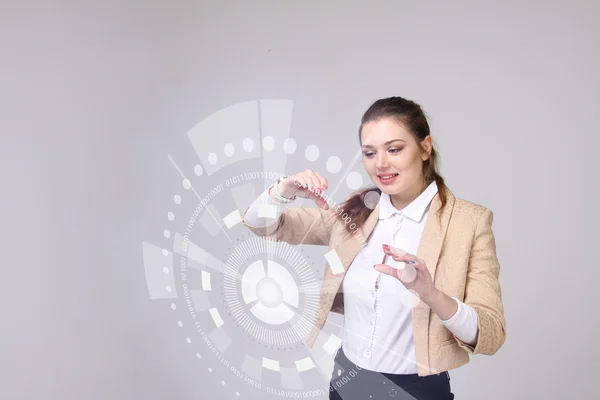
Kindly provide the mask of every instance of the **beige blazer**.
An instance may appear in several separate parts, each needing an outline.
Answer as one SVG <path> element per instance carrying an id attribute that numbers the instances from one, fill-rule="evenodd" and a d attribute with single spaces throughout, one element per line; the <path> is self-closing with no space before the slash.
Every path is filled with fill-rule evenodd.
<path id="1" fill-rule="evenodd" d="M 474 308 L 478 316 L 478 338 L 475 346 L 468 345 L 454 336 L 424 302 L 420 302 L 412 311 L 412 322 L 416 356 L 419 375 L 424 376 L 438 373 L 458 367 L 468 362 L 471 354 L 493 355 L 504 344 L 506 336 L 504 314 L 499 277 L 500 266 L 497 258 L 495 240 L 492 230 L 493 215 L 490 210 L 482 206 L 456 197 L 447 189 L 447 203 L 441 214 L 441 225 L 438 221 L 437 210 L 442 206 L 438 194 L 433 198 L 418 250 L 417 256 L 425 261 L 436 287 L 448 296 L 454 296 Z M 358 235 L 348 235 L 334 207 L 326 211 L 319 208 L 294 208 L 287 206 L 276 222 L 265 228 L 243 223 L 253 232 L 268 239 L 295 244 L 323 245 L 336 252 L 345 270 L 335 274 L 327 262 L 322 283 L 319 308 L 307 342 L 311 349 L 330 312 L 343 313 L 342 279 L 361 247 L 361 242 Z M 379 204 L 371 213 L 362 229 L 362 241 L 367 240 L 378 220 Z"/>

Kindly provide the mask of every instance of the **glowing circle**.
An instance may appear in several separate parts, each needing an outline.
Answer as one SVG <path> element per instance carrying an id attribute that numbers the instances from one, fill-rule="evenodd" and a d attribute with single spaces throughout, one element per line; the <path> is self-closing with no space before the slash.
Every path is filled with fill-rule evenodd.
<path id="1" fill-rule="evenodd" d="M 308 145 L 305 151 L 305 156 L 307 160 L 312 162 L 316 161 L 319 157 L 320 153 L 318 147 L 315 145 Z"/>
<path id="2" fill-rule="evenodd" d="M 268 136 L 263 138 L 263 147 L 266 151 L 270 151 L 274 149 L 275 143 L 274 138 L 270 136 Z"/>
<path id="3" fill-rule="evenodd" d="M 234 155 L 235 151 L 233 144 L 229 143 L 227 144 L 226 144 L 224 148 L 224 152 L 227 157 L 231 157 Z"/>
<path id="4" fill-rule="evenodd" d="M 291 154 L 295 153 L 296 149 L 297 149 L 297 145 L 296 141 L 292 138 L 287 138 L 284 142 L 284 150 L 287 154 Z"/>
<path id="5" fill-rule="evenodd" d="M 411 290 L 406 290 L 401 294 L 400 299 L 400 300 L 404 306 L 411 308 L 417 307 L 416 306 L 420 303 L 420 299 L 417 293 Z"/>
<path id="6" fill-rule="evenodd" d="M 218 156 L 214 153 L 210 153 L 208 156 L 208 162 L 212 165 L 216 165 L 216 164 L 218 161 Z"/>
<path id="7" fill-rule="evenodd" d="M 257 294 L 260 302 L 269 308 L 277 307 L 282 301 L 282 291 L 280 286 L 273 279 L 267 278 L 263 278 L 258 282 L 257 287 Z"/>
<path id="8" fill-rule="evenodd" d="M 333 157 L 329 157 L 326 163 L 326 167 L 329 172 L 332 173 L 336 173 L 340 171 L 342 166 L 342 163 L 339 157 L 335 156 L 331 156 Z"/>
<path id="9" fill-rule="evenodd" d="M 348 174 L 346 178 L 346 183 L 348 187 L 352 190 L 355 190 L 359 188 L 362 184 L 362 177 L 359 172 L 353 171 Z"/>
<path id="10" fill-rule="evenodd" d="M 369 208 L 370 209 L 375 209 L 380 200 L 380 194 L 376 191 L 372 190 L 365 194 L 364 200 L 365 206 Z"/>
<path id="11" fill-rule="evenodd" d="M 252 139 L 250 138 L 245 138 L 242 143 L 242 146 L 245 152 L 250 152 L 252 151 L 254 147 L 254 143 Z"/>

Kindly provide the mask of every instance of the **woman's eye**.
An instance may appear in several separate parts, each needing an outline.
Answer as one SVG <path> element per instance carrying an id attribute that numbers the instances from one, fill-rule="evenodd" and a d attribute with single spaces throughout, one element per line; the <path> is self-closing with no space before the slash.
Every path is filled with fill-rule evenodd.
<path id="1" fill-rule="evenodd" d="M 401 150 L 397 148 L 393 148 L 389 150 L 390 152 L 395 153 L 399 152 Z"/>
<path id="2" fill-rule="evenodd" d="M 370 157 L 374 154 L 371 152 L 367 152 L 363 154 L 367 157 Z"/>

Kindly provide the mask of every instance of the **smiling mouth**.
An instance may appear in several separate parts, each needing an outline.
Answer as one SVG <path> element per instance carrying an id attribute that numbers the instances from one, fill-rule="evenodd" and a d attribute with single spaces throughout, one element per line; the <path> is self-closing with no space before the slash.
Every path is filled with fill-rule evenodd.
<path id="1" fill-rule="evenodd" d="M 378 175 L 379 180 L 382 184 L 387 185 L 391 184 L 395 181 L 398 176 L 397 172 L 396 174 Z"/>

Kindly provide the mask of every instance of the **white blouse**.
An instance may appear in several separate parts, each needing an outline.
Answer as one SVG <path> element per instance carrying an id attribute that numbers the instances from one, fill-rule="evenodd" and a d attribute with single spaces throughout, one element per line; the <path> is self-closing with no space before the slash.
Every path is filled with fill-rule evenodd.
<path id="1" fill-rule="evenodd" d="M 361 367 L 372 371 L 396 374 L 412 374 L 417 373 L 416 359 L 411 316 L 411 306 L 415 304 L 415 298 L 398 279 L 376 271 L 373 266 L 382 263 L 395 267 L 402 267 L 401 263 L 397 262 L 383 253 L 382 244 L 388 244 L 406 251 L 412 254 L 416 254 L 427 217 L 430 203 L 437 192 L 437 185 L 433 181 L 422 194 L 402 210 L 397 210 L 392 204 L 389 195 L 382 193 L 379 200 L 380 204 L 379 219 L 366 244 L 353 260 L 345 275 L 343 283 L 345 330 L 342 344 L 344 353 L 352 362 Z M 477 336 L 477 315 L 474 309 L 454 297 L 459 309 L 450 319 L 441 321 L 451 332 L 466 343 L 475 344 Z M 261 204 L 276 205 L 278 212 L 274 217 L 279 217 L 282 205 L 270 196 L 267 189 L 250 206 L 244 217 L 245 222 L 257 226 L 268 226 L 274 222 L 273 218 L 262 216 Z"/>

